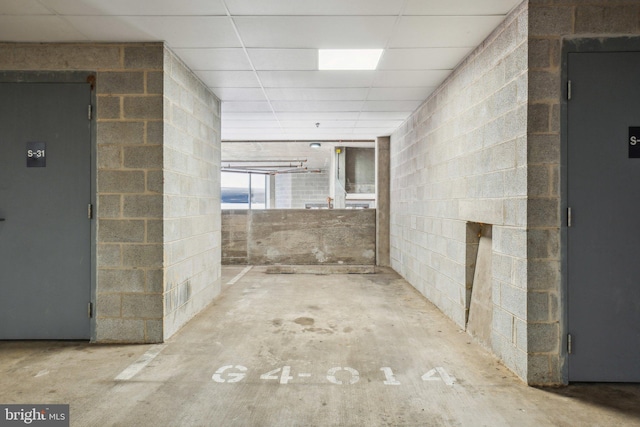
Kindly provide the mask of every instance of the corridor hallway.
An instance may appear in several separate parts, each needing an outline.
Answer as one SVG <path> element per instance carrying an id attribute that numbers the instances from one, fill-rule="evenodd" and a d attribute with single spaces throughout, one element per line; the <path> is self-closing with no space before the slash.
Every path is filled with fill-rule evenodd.
<path id="1" fill-rule="evenodd" d="M 527 386 L 390 269 L 384 269 L 375 274 L 267 274 L 265 267 L 223 267 L 222 295 L 163 345 L 94 345 L 76 342 L 0 342 L 0 403 L 70 403 L 72 426 L 519 426 L 640 426 L 640 386 L 636 384 L 582 384 L 556 389 L 539 389 Z"/>

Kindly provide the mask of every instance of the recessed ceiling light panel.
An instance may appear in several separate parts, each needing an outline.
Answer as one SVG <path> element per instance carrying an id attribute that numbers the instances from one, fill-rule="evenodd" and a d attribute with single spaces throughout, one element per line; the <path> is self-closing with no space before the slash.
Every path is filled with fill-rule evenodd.
<path id="1" fill-rule="evenodd" d="M 319 70 L 375 70 L 382 54 L 383 49 L 319 49 L 318 53 L 319 65 Z"/>

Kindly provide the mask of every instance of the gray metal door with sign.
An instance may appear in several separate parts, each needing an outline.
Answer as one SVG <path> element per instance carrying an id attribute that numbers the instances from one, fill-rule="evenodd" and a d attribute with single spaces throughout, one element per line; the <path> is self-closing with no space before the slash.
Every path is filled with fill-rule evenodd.
<path id="1" fill-rule="evenodd" d="M 87 310 L 91 295 L 91 222 L 88 218 L 88 205 L 91 199 L 91 129 L 87 111 L 91 100 L 91 90 L 89 84 L 35 83 L 0 83 L 0 339 L 90 339 L 90 321 Z"/>
<path id="2" fill-rule="evenodd" d="M 568 330 L 570 339 L 568 366 L 569 381 L 640 382 L 640 158 L 633 158 L 633 127 L 640 127 L 640 52 L 581 52 L 567 54 L 567 74 L 571 90 L 567 106 L 567 202 L 568 206 L 567 263 Z"/>

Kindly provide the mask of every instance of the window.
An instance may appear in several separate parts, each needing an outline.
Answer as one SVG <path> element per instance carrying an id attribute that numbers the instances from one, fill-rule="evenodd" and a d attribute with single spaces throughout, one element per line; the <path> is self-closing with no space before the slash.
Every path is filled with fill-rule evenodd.
<path id="1" fill-rule="evenodd" d="M 266 209 L 266 191 L 267 175 L 261 174 L 221 172 L 221 209 Z"/>

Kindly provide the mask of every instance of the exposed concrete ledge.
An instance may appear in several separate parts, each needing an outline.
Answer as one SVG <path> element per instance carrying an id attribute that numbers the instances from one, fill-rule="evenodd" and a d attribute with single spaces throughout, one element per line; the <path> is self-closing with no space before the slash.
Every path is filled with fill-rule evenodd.
<path id="1" fill-rule="evenodd" d="M 334 209 L 316 210 L 294 209 L 269 209 L 265 210 L 222 210 L 222 265 L 355 265 L 376 265 L 376 213 L 374 209 Z"/>
<path id="2" fill-rule="evenodd" d="M 277 265 L 273 266 L 268 266 L 264 267 L 267 274 L 372 274 L 376 273 L 376 268 L 372 265 Z"/>

